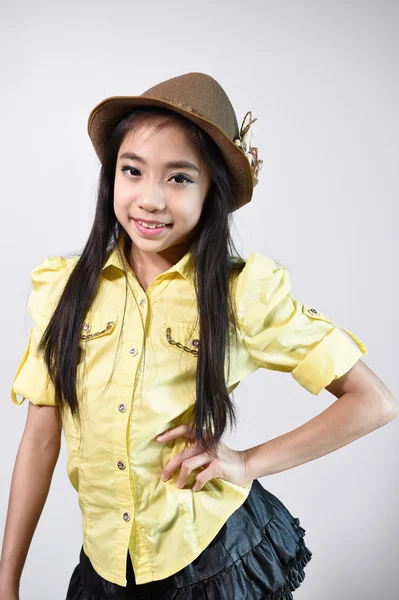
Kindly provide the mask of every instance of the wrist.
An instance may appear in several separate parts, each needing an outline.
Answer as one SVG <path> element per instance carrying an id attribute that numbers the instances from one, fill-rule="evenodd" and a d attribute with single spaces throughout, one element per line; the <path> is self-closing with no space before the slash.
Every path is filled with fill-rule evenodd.
<path id="1" fill-rule="evenodd" d="M 244 450 L 245 470 L 245 479 L 246 477 L 245 483 L 252 481 L 258 478 L 254 471 L 253 466 L 252 456 L 251 452 L 252 448 L 251 448 Z"/>
<path id="2" fill-rule="evenodd" d="M 245 459 L 245 467 L 246 477 L 248 481 L 252 481 L 259 478 L 263 477 L 269 474 L 265 463 L 263 459 L 260 465 L 259 456 L 259 446 L 255 446 L 250 448 L 246 450 L 244 455 Z"/>

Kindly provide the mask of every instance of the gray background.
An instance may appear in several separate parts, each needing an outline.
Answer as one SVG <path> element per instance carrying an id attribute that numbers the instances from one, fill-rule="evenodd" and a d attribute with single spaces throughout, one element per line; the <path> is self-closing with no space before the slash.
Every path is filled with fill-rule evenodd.
<path id="1" fill-rule="evenodd" d="M 1 89 L 0 93 L 2 222 L 2 330 L 1 393 L 4 400 L 0 427 L 1 465 L 0 530 L 4 528 L 12 470 L 29 403 L 14 407 L 10 397 L 11 383 L 25 347 L 30 326 L 27 310 L 31 269 L 48 256 L 82 250 L 94 215 L 95 193 L 99 164 L 85 129 L 90 110 L 106 96 L 138 94 L 164 79 L 191 71 L 208 72 L 224 86 L 241 120 L 249 109 L 257 119 L 255 141 L 264 164 L 252 202 L 237 212 L 235 238 L 244 256 L 256 250 L 281 261 L 290 271 L 294 297 L 325 312 L 336 322 L 356 333 L 369 347 L 365 361 L 398 398 L 397 367 L 398 313 L 398 178 L 398 4 L 393 2 L 231 2 L 134 2 L 34 3 L 22 2 L 2 3 L 0 23 Z M 394 597 L 397 590 L 398 486 L 397 482 L 399 418 L 351 444 L 310 463 L 261 479 L 261 483 L 280 498 L 306 529 L 306 543 L 313 553 L 303 584 L 294 594 L 298 600 L 340 600 Z M 63 599 L 83 540 L 77 495 L 66 477 L 65 440 L 49 495 L 28 556 L 21 583 L 21 599 Z M 316 398 L 286 374 L 260 370 L 241 383 L 234 396 L 239 407 L 240 427 L 224 441 L 236 449 L 253 446 L 299 426 L 328 407 L 335 398 L 324 389 Z"/>

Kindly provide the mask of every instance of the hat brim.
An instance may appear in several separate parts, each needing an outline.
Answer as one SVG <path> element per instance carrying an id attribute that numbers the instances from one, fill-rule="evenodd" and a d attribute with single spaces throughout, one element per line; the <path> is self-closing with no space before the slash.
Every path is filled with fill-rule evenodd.
<path id="1" fill-rule="evenodd" d="M 254 175 L 248 160 L 241 149 L 229 139 L 219 127 L 205 118 L 170 102 L 146 96 L 114 96 L 105 99 L 94 107 L 88 118 L 88 133 L 98 158 L 102 163 L 105 146 L 113 130 L 119 121 L 131 110 L 140 106 L 156 106 L 170 109 L 172 111 L 180 114 L 197 124 L 212 138 L 219 147 L 232 173 L 235 202 L 234 211 L 247 203 L 252 199 L 253 188 L 257 185 L 258 181 Z"/>

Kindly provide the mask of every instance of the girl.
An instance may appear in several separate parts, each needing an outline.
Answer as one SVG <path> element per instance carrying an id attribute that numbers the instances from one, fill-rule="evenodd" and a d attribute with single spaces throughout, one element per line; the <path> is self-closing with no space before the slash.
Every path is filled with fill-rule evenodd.
<path id="1" fill-rule="evenodd" d="M 253 252 L 246 261 L 238 256 L 230 236 L 231 213 L 251 200 L 262 162 L 250 141 L 252 117 L 248 112 L 240 129 L 229 98 L 215 79 L 202 73 L 188 73 L 158 84 L 140 96 L 107 98 L 95 107 L 89 117 L 88 132 L 102 164 L 96 212 L 92 230 L 81 256 L 50 256 L 33 270 L 29 310 L 33 320 L 29 341 L 12 385 L 12 401 L 30 399 L 25 438 L 17 462 L 3 547 L 0 576 L 3 600 L 17 599 L 22 568 L 58 456 L 62 427 L 68 450 L 68 476 L 78 495 L 82 515 L 83 545 L 67 591 L 67 600 L 198 599 L 250 600 L 262 598 L 288 600 L 304 580 L 304 568 L 313 555 L 304 542 L 305 530 L 279 499 L 261 485 L 258 478 L 313 460 L 392 420 L 399 409 L 384 384 L 359 359 L 368 351 L 362 341 L 348 330 L 342 330 L 320 311 L 293 298 L 288 271 L 269 257 Z M 325 387 L 338 401 L 309 423 L 256 447 L 235 451 L 220 441 L 228 423 L 235 424 L 235 411 L 230 395 L 242 379 L 260 367 L 291 373 L 298 383 L 316 395 Z M 22 506 L 25 488 L 31 489 L 29 504 Z"/>

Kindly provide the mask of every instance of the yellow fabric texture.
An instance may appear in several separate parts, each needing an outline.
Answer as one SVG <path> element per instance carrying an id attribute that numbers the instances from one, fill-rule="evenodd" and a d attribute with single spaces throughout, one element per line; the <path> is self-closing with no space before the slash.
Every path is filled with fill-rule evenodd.
<path id="1" fill-rule="evenodd" d="M 156 441 L 157 434 L 183 423 L 190 423 L 190 412 L 195 401 L 195 380 L 199 334 L 192 255 L 189 251 L 178 263 L 154 279 L 144 292 L 132 270 L 128 270 L 128 296 L 124 315 L 126 281 L 117 253 L 113 247 L 102 270 L 98 294 L 83 323 L 80 342 L 83 357 L 78 367 L 79 400 L 83 408 L 81 433 L 68 412 L 64 418 L 63 431 L 68 453 L 67 473 L 77 493 L 81 511 L 84 549 L 98 574 L 113 583 L 126 586 L 126 555 L 130 551 L 137 583 L 141 584 L 165 578 L 191 563 L 209 544 L 229 517 L 247 498 L 253 482 L 240 486 L 218 479 L 210 480 L 198 493 L 190 490 L 200 469 L 192 472 L 184 489 L 175 488 L 180 469 L 166 482 L 160 480 L 162 469 L 185 445 L 182 437 L 166 443 Z M 232 336 L 230 375 L 225 380 L 230 394 L 242 379 L 260 367 L 291 373 L 298 383 L 315 395 L 334 379 L 346 373 L 367 351 L 366 346 L 353 334 L 335 324 L 319 311 L 292 298 L 289 272 L 265 255 L 252 253 L 232 287 L 238 325 L 238 344 Z M 11 400 L 19 406 L 27 397 L 33 404 L 54 406 L 54 393 L 42 357 L 37 355 L 37 345 L 57 303 L 70 273 L 79 258 L 49 257 L 31 272 L 32 287 L 28 307 L 33 323 L 28 343 L 12 384 Z"/>

